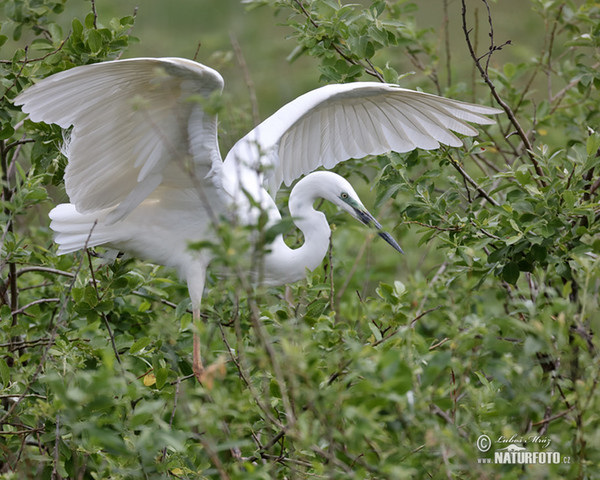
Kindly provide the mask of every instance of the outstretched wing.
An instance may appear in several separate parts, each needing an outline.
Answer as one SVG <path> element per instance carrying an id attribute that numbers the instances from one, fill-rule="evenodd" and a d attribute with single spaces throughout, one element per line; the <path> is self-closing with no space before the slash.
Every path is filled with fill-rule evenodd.
<path id="1" fill-rule="evenodd" d="M 115 222 L 129 213 L 161 184 L 181 189 L 191 185 L 190 174 L 201 180 L 212 171 L 219 171 L 222 163 L 218 148 L 216 117 L 206 112 L 199 98 L 205 98 L 223 89 L 223 80 L 218 72 L 193 61 L 175 58 L 138 58 L 80 66 L 54 75 L 39 82 L 17 97 L 15 101 L 36 122 L 54 123 L 64 128 L 73 127 L 66 139 L 65 148 L 68 160 L 65 176 L 65 186 L 71 202 L 81 214 L 114 207 L 110 221 Z"/>
<path id="2" fill-rule="evenodd" d="M 295 179 L 320 167 L 330 168 L 344 160 L 393 151 L 406 152 L 416 148 L 434 149 L 443 144 L 460 147 L 463 143 L 453 132 L 474 137 L 478 131 L 467 122 L 493 125 L 494 121 L 485 116 L 503 112 L 495 108 L 466 103 L 416 91 L 404 89 L 394 85 L 371 82 L 358 82 L 348 84 L 328 85 L 304 94 L 283 107 L 236 143 L 224 161 L 224 170 L 240 168 L 240 164 L 264 172 L 264 184 L 273 195 L 283 181 L 287 186 Z"/>

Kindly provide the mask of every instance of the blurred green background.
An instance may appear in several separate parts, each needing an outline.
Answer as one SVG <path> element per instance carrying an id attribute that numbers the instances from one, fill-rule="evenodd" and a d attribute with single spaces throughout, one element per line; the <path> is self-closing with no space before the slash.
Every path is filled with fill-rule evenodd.
<path id="1" fill-rule="evenodd" d="M 100 22 L 137 12 L 133 34 L 140 40 L 126 52 L 126 57 L 149 56 L 177 56 L 193 58 L 220 71 L 226 81 L 225 92 L 233 97 L 233 104 L 251 112 L 249 88 L 255 89 L 260 119 L 264 119 L 282 105 L 304 92 L 320 85 L 316 60 L 303 56 L 291 63 L 286 59 L 295 46 L 294 41 L 286 38 L 292 33 L 289 28 L 281 26 L 289 12 L 282 9 L 276 16 L 271 8 L 249 8 L 240 0 L 95 0 Z M 521 0 L 502 0 L 494 8 L 494 21 L 499 43 L 511 39 L 512 45 L 494 56 L 494 63 L 500 65 L 508 58 L 515 63 L 526 61 L 538 52 L 545 39 L 539 20 Z M 441 45 L 446 41 L 444 26 L 447 13 L 453 70 L 452 75 L 470 83 L 472 67 L 460 24 L 460 1 L 427 0 L 417 2 L 419 9 L 415 14 L 418 26 L 438 32 Z M 415 71 L 415 67 L 401 47 L 388 53 L 393 67 L 400 73 Z M 483 3 L 471 0 L 471 9 L 477 12 L 479 28 L 478 37 L 482 47 L 487 43 L 487 14 Z M 403 86 L 435 92 L 433 85 L 423 73 L 416 72 L 402 80 Z M 72 15 L 82 17 L 89 11 L 89 0 L 72 0 L 66 4 Z M 231 132 L 229 137 L 222 138 L 222 145 L 225 151 L 242 132 Z M 248 85 L 240 64 L 240 55 L 246 65 L 252 84 Z M 371 2 L 364 1 L 344 2 L 368 6 Z M 249 124 L 238 126 L 244 131 L 250 128 Z M 239 53 L 235 52 L 234 43 L 239 44 Z M 228 118 L 221 119 L 227 125 Z"/>

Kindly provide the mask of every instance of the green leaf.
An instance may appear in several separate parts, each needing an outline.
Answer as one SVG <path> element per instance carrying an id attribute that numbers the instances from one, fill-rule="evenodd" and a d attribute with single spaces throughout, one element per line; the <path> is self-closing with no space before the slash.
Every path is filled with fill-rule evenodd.
<path id="1" fill-rule="evenodd" d="M 153 340 L 149 337 L 143 337 L 133 343 L 130 348 L 129 351 L 130 354 L 134 354 L 140 351 L 149 345 L 152 341 Z"/>
<path id="2" fill-rule="evenodd" d="M 517 69 L 516 70 L 516 66 L 512 63 L 508 62 L 504 64 L 503 69 L 505 75 L 508 79 L 512 78 L 515 74 Z"/>
<path id="3" fill-rule="evenodd" d="M 592 155 L 596 155 L 596 154 L 600 148 L 600 134 L 597 132 L 595 132 L 588 136 L 586 144 L 586 149 L 588 156 Z"/>
<path id="4" fill-rule="evenodd" d="M 81 38 L 83 31 L 84 28 L 82 23 L 81 22 L 78 18 L 74 18 L 72 21 L 71 25 L 72 29 L 72 37 L 77 39 Z"/>
<path id="5" fill-rule="evenodd" d="M 5 387 L 7 387 L 10 383 L 10 369 L 8 365 L 4 359 L 0 357 L 0 379 L 1 379 L 4 386 Z"/>
<path id="6" fill-rule="evenodd" d="M 90 30 L 88 34 L 88 40 L 87 42 L 90 49 L 93 53 L 98 52 L 101 50 L 103 43 L 102 35 L 96 30 Z"/>
<path id="7" fill-rule="evenodd" d="M 531 254 L 532 252 L 533 257 L 536 261 L 541 262 L 545 261 L 547 256 L 547 249 L 541 245 L 533 245 L 531 249 Z"/>
<path id="8" fill-rule="evenodd" d="M 167 367 L 164 367 L 160 368 L 155 371 L 156 379 L 156 388 L 158 389 L 162 389 L 166 382 L 168 377 L 169 372 L 169 368 Z"/>
<path id="9" fill-rule="evenodd" d="M 91 12 L 87 14 L 85 20 L 85 26 L 86 28 L 91 30 L 94 29 L 94 25 L 96 17 L 95 16 L 93 12 Z"/>
<path id="10" fill-rule="evenodd" d="M 512 284 L 516 284 L 518 280 L 520 273 L 519 265 L 515 262 L 510 262 L 504 266 L 502 270 L 501 275 L 502 279 L 508 283 Z"/>
<path id="11" fill-rule="evenodd" d="M 0 130 L 0 140 L 5 140 L 10 138 L 14 135 L 15 131 L 11 124 L 4 124 Z"/>
<path id="12" fill-rule="evenodd" d="M 51 36 L 54 43 L 58 43 L 61 41 L 63 34 L 62 29 L 59 25 L 55 23 L 51 23 L 48 27 Z"/>

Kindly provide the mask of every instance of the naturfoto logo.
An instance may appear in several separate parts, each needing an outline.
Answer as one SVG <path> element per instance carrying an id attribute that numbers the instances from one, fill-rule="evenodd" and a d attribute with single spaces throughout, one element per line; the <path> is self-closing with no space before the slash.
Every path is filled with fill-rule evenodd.
<path id="1" fill-rule="evenodd" d="M 509 437 L 501 435 L 494 440 L 486 434 L 482 434 L 477 438 L 476 445 L 477 449 L 482 453 L 486 453 L 492 449 L 492 446 L 496 446 L 492 456 L 478 458 L 478 463 L 503 464 L 547 464 L 570 463 L 570 456 L 562 456 L 559 452 L 545 450 L 551 445 L 551 440 L 548 436 L 540 435 L 521 436 L 515 434 Z"/>

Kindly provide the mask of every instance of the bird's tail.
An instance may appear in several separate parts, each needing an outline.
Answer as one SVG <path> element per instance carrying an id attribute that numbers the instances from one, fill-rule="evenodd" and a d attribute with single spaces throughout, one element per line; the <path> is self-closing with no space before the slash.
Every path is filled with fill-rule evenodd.
<path id="1" fill-rule="evenodd" d="M 83 214 L 78 212 L 72 203 L 58 205 L 50 211 L 49 216 L 51 220 L 50 227 L 55 233 L 55 241 L 59 246 L 57 253 L 60 255 L 73 252 L 88 247 L 98 246 L 114 240 L 109 230 L 102 225 L 102 221 L 106 215 L 104 211 L 91 214 Z"/>

